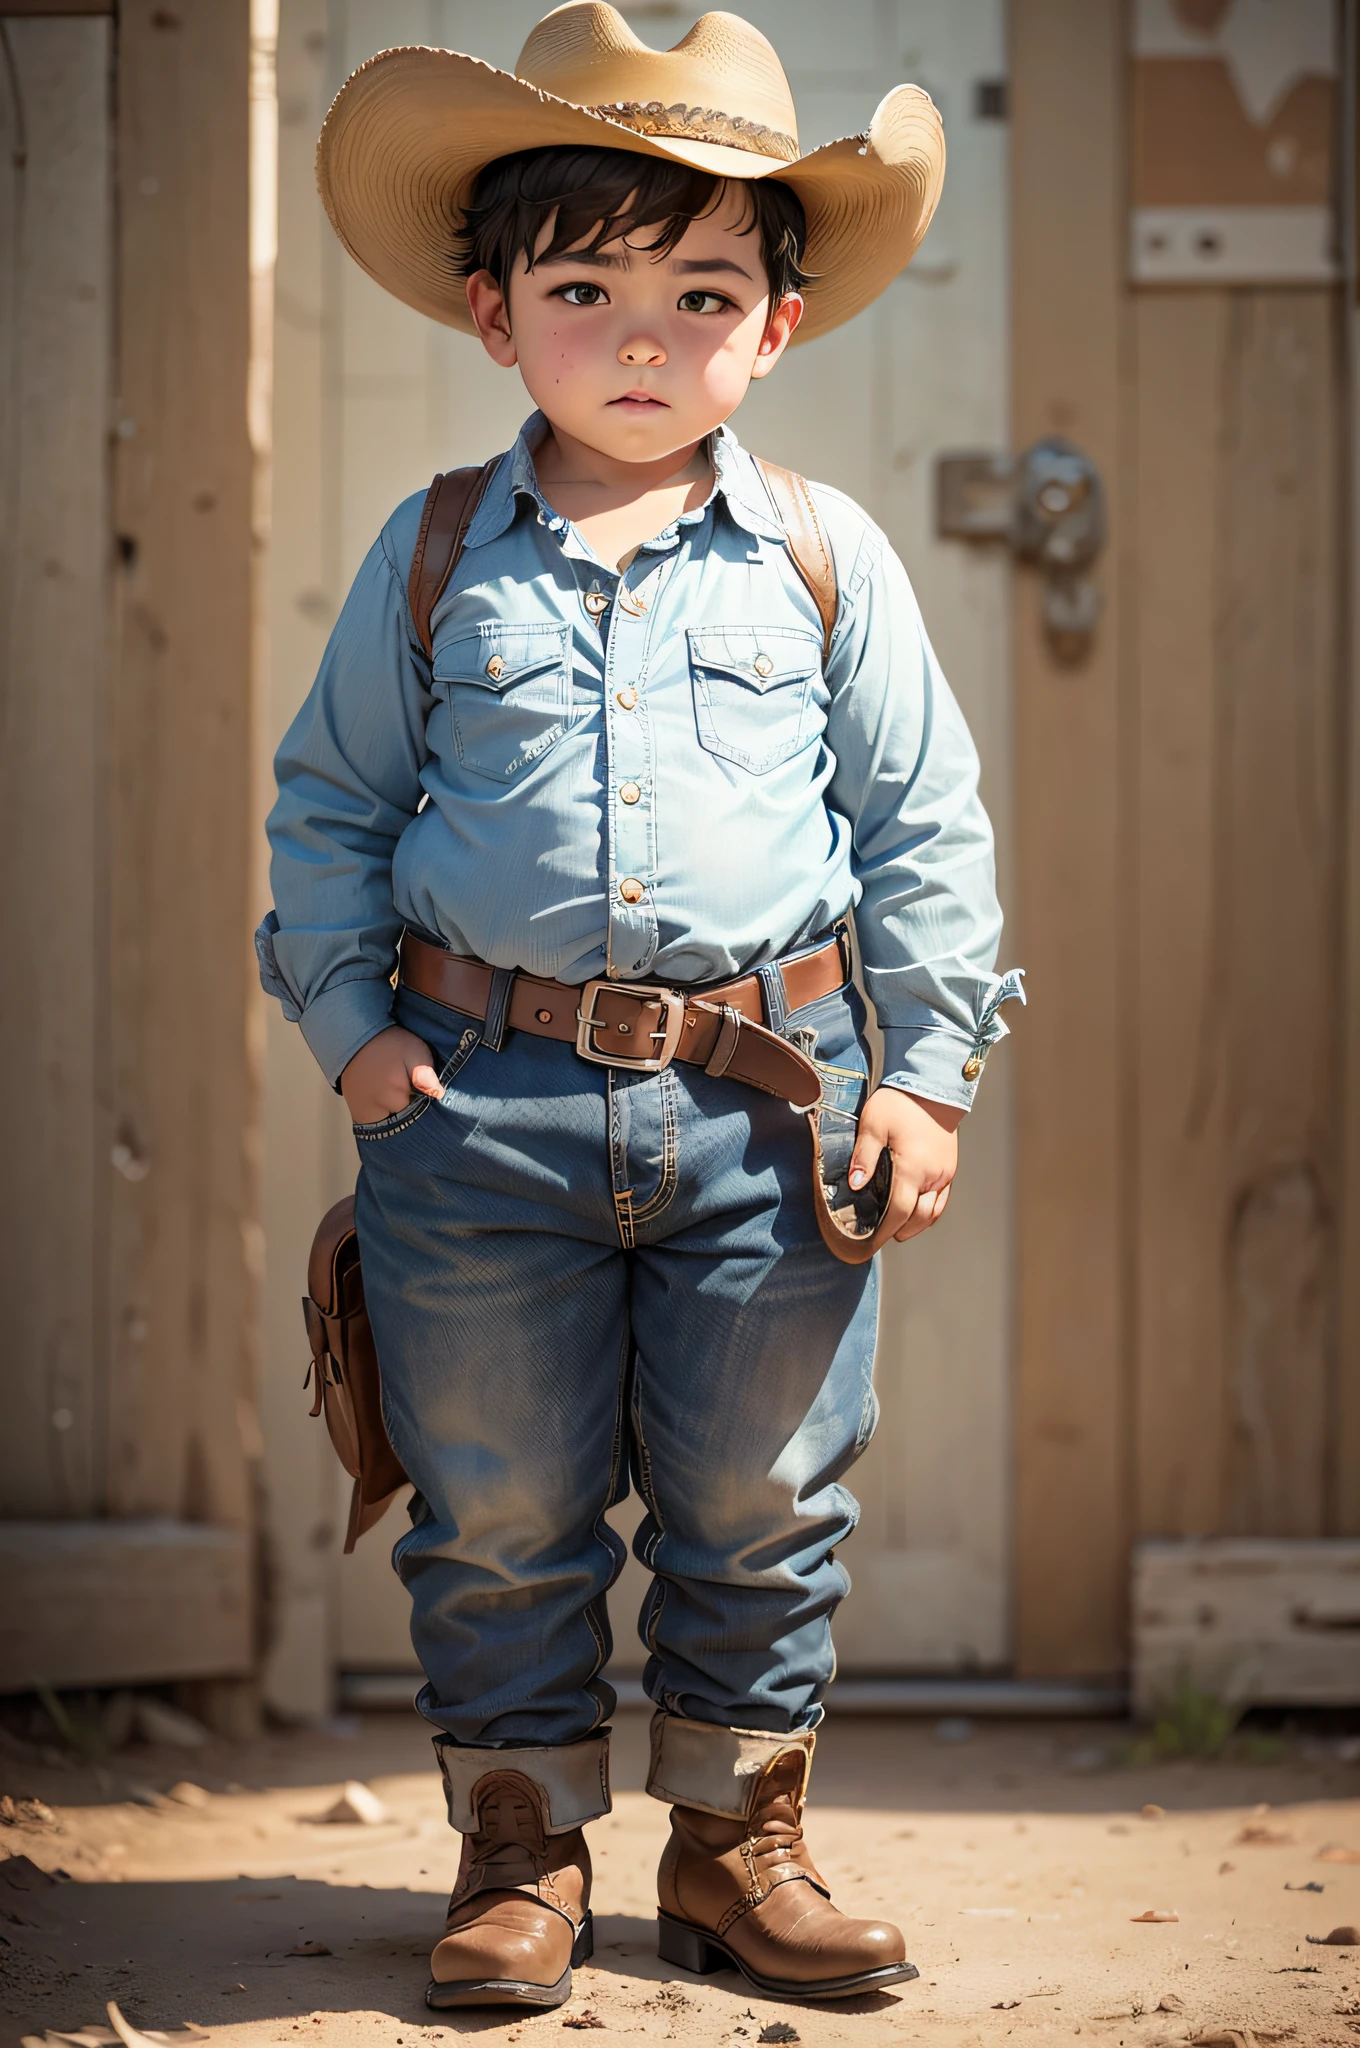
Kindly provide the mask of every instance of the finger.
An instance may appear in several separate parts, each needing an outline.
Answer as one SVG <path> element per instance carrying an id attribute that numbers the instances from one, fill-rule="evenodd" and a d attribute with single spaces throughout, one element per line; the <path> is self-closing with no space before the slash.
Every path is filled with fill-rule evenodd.
<path id="1" fill-rule="evenodd" d="M 419 1063 L 411 1071 L 411 1083 L 414 1088 L 436 1099 L 442 1098 L 443 1091 L 437 1073 L 431 1064 Z"/>
<path id="2" fill-rule="evenodd" d="M 848 1176 L 850 1188 L 857 1191 L 867 1184 L 876 1169 L 884 1143 L 861 1124 L 851 1161 Z"/>
<path id="3" fill-rule="evenodd" d="M 926 1191 L 921 1193 L 902 1227 L 895 1233 L 897 1241 L 904 1242 L 928 1230 L 938 1218 L 940 1204 L 938 1195 L 932 1191 Z"/>

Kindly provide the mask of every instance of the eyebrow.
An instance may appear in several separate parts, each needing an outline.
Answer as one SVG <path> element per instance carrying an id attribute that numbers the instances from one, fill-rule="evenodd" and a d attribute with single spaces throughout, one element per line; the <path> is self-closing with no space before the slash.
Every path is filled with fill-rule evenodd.
<path id="1" fill-rule="evenodd" d="M 629 268 L 629 258 L 600 251 L 563 251 L 540 259 L 534 268 L 566 266 L 590 267 L 620 270 Z M 697 259 L 672 259 L 669 266 L 674 274 L 685 276 L 714 273 L 731 273 L 752 282 L 751 273 L 733 260 L 720 258 Z"/>

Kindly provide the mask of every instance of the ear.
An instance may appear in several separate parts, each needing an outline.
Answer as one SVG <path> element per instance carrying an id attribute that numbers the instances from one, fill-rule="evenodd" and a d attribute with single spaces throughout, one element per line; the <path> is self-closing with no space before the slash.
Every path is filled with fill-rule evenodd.
<path id="1" fill-rule="evenodd" d="M 803 315 L 804 302 L 800 294 L 790 293 L 785 296 L 770 314 L 751 371 L 752 379 L 768 376 L 784 352 Z"/>
<path id="2" fill-rule="evenodd" d="M 466 292 L 469 308 L 479 336 L 487 353 L 499 366 L 509 368 L 517 364 L 517 351 L 510 328 L 508 306 L 505 294 L 489 270 L 482 269 L 466 280 Z"/>

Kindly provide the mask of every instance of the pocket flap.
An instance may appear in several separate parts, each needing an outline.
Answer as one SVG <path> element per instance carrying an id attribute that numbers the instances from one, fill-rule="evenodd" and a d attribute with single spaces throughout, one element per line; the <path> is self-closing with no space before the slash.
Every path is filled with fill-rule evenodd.
<path id="1" fill-rule="evenodd" d="M 564 623 L 509 624 L 490 621 L 472 633 L 461 633 L 435 646 L 432 672 L 435 680 L 475 685 L 500 693 L 534 675 L 565 665 L 570 627 Z"/>
<path id="2" fill-rule="evenodd" d="M 821 642 L 814 635 L 796 629 L 750 626 L 700 626 L 687 629 L 692 664 L 699 669 L 723 675 L 762 692 L 787 683 L 806 679 L 820 668 Z"/>

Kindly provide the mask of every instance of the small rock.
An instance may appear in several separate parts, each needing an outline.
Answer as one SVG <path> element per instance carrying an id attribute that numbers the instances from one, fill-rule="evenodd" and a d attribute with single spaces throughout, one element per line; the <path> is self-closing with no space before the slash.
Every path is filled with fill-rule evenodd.
<path id="1" fill-rule="evenodd" d="M 1004 2011 L 1016 2009 L 1021 2002 L 1017 1999 L 997 2001 L 992 2005 L 991 2009 Z"/>
<path id="2" fill-rule="evenodd" d="M 802 2037 L 793 2026 L 783 2021 L 775 2021 L 763 2027 L 757 2037 L 758 2044 L 787 2044 L 798 2043 Z"/>
<path id="3" fill-rule="evenodd" d="M 1235 1844 L 1241 1846 L 1281 1846 L 1293 1844 L 1295 1838 L 1288 1832 L 1259 1821 L 1251 1821 L 1244 1825 L 1234 1838 Z"/>
<path id="4" fill-rule="evenodd" d="M 1156 2006 L 1154 2011 L 1165 2013 L 1179 2013 L 1185 2010 L 1184 2002 L 1180 1996 L 1172 1991 L 1163 1995 Z"/>
<path id="5" fill-rule="evenodd" d="M 374 1825 L 380 1824 L 389 1818 L 388 1809 L 372 1790 L 360 1781 L 347 1781 L 341 1796 L 320 1818 L 323 1822 Z"/>
<path id="6" fill-rule="evenodd" d="M 297 1944 L 284 1953 L 291 1957 L 320 1957 L 329 1956 L 333 1953 L 326 1944 L 316 1941 L 306 1941 Z"/>
<path id="7" fill-rule="evenodd" d="M 188 1807 L 202 1810 L 210 1805 L 210 1794 L 202 1787 L 190 1781 L 180 1781 L 170 1788 L 168 1797 L 179 1804 Z"/>
<path id="8" fill-rule="evenodd" d="M 1285 1883 L 1284 1890 L 1290 1891 L 1322 1894 L 1325 1889 L 1324 1885 L 1316 1881 L 1308 1881 L 1301 1884 Z"/>
<path id="9" fill-rule="evenodd" d="M 1307 1936 L 1308 1941 L 1314 1945 L 1328 1945 L 1340 1947 L 1360 1947 L 1360 1929 L 1351 1924 L 1343 1924 L 1334 1928 L 1324 1937 Z"/>
<path id="10" fill-rule="evenodd" d="M 1338 1864 L 1360 1864 L 1360 1852 L 1338 1843 L 1332 1843 L 1324 1846 L 1319 1853 L 1318 1860 Z"/>
<path id="11" fill-rule="evenodd" d="M 157 1699 L 140 1697 L 135 1702 L 135 1724 L 139 1735 L 145 1743 L 188 1749 L 200 1748 L 209 1740 L 208 1730 L 193 1717 Z"/>
<path id="12" fill-rule="evenodd" d="M 1165 1809 L 1158 1804 L 1151 1802 L 1144 1804 L 1141 1810 L 1141 1818 L 1148 1821 L 1159 1821 L 1165 1818 Z"/>
<path id="13" fill-rule="evenodd" d="M 1231 1861 L 1222 1861 L 1219 1866 L 1217 1874 L 1220 1876 L 1234 1872 L 1236 1867 Z"/>
<path id="14" fill-rule="evenodd" d="M 586 2009 L 577 2014 L 567 2016 L 562 2022 L 563 2027 L 571 2029 L 603 2029 L 605 2024 L 592 2009 Z"/>
<path id="15" fill-rule="evenodd" d="M 1151 1908 L 1131 1918 L 1132 1923 L 1177 1923 L 1180 1917 L 1176 1910 L 1167 1908 Z"/>

